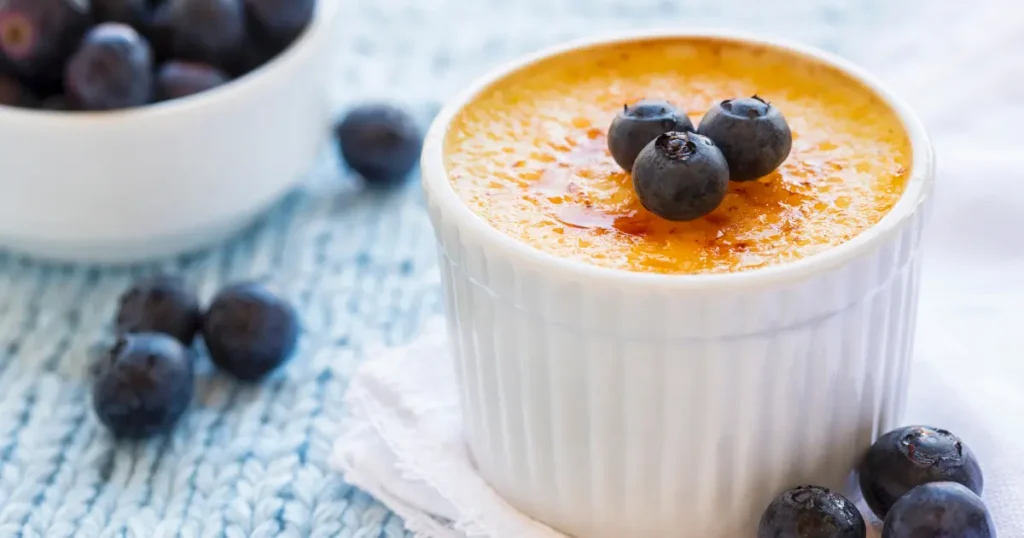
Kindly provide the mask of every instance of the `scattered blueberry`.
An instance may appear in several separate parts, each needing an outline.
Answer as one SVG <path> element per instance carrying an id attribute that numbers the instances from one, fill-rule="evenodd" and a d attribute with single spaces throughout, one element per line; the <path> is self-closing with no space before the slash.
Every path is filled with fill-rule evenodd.
<path id="1" fill-rule="evenodd" d="M 203 336 L 212 361 L 217 367 L 243 381 L 257 381 L 283 364 L 293 352 L 296 346 L 299 333 L 299 324 L 296 312 L 291 305 L 261 285 L 254 283 L 243 283 L 226 287 L 216 295 L 203 320 Z"/>
<path id="2" fill-rule="evenodd" d="M 83 2 L 64 0 L 4 0 L 0 5 L 0 53 L 7 64 L 25 78 L 59 78 L 64 64 L 86 31 L 90 22 Z"/>
<path id="3" fill-rule="evenodd" d="M 792 145 L 792 135 L 789 127 L 780 110 L 756 95 L 750 98 L 727 100 L 717 104 L 707 112 L 700 123 L 697 132 L 711 139 L 720 149 L 728 162 L 731 181 L 751 181 L 767 175 L 779 167 L 789 155 Z"/>
<path id="4" fill-rule="evenodd" d="M 370 182 L 391 182 L 407 176 L 417 163 L 422 145 L 422 135 L 415 119 L 402 109 L 386 104 L 370 104 L 353 108 L 336 127 L 335 131 L 341 146 L 342 156 L 352 169 Z"/>
<path id="5" fill-rule="evenodd" d="M 228 76 L 217 68 L 206 64 L 188 62 L 172 61 L 162 65 L 156 76 L 156 96 L 159 101 L 181 98 L 203 92 L 224 84 L 229 80 Z"/>
<path id="6" fill-rule="evenodd" d="M 0 105 L 20 107 L 30 107 L 34 105 L 35 100 L 30 91 L 14 78 L 0 75 Z"/>
<path id="7" fill-rule="evenodd" d="M 155 39 L 160 45 L 162 55 L 180 59 L 218 65 L 230 61 L 244 44 L 246 35 L 246 18 L 241 0 L 168 0 L 156 10 L 153 18 Z"/>
<path id="8" fill-rule="evenodd" d="M 627 171 L 632 170 L 635 161 L 642 150 L 658 136 L 668 132 L 693 132 L 693 124 L 686 114 L 667 101 L 644 99 L 632 105 L 627 105 L 617 114 L 608 131 L 608 149 L 617 164 Z"/>
<path id="9" fill-rule="evenodd" d="M 632 169 L 632 178 L 635 191 L 642 205 L 649 211 L 665 219 L 675 221 L 687 221 L 697 219 L 711 212 L 721 204 L 725 196 L 729 180 L 728 164 L 720 151 L 709 139 L 697 134 L 685 132 L 672 132 L 659 135 L 640 152 Z"/>
<path id="10" fill-rule="evenodd" d="M 116 437 L 134 439 L 146 438 L 170 430 L 182 416 L 191 401 L 194 390 L 193 364 L 188 352 L 178 341 L 166 335 L 154 333 L 142 333 L 119 338 L 104 362 L 98 366 L 92 390 L 93 406 L 100 420 Z"/>
<path id="11" fill-rule="evenodd" d="M 843 496 L 826 488 L 815 486 L 800 486 L 780 494 L 766 509 L 759 523 L 757 538 L 865 538 L 867 533 L 865 521 L 854 504 Z"/>
<path id="12" fill-rule="evenodd" d="M 305 29 L 313 19 L 316 4 L 316 0 L 244 0 L 246 9 L 255 31 L 267 40 L 280 46 L 293 42 Z"/>
<path id="13" fill-rule="evenodd" d="M 187 347 L 191 344 L 201 325 L 201 311 L 197 297 L 180 278 L 165 276 L 156 276 L 136 281 L 120 298 L 119 307 L 116 319 L 116 329 L 119 334 L 155 332 L 170 335 Z"/>
<path id="14" fill-rule="evenodd" d="M 119 23 L 102 23 L 91 30 L 67 65 L 66 76 L 67 90 L 78 105 L 87 110 L 106 110 L 139 106 L 149 103 L 153 92 L 153 61 L 150 46 L 131 26 Z"/>
<path id="15" fill-rule="evenodd" d="M 956 482 L 962 484 L 980 496 L 983 489 L 983 478 L 981 468 L 969 448 L 956 436 L 948 431 L 926 426 L 910 426 L 891 431 L 880 437 L 869 450 L 858 468 L 860 485 L 865 501 L 876 515 L 883 519 L 898 499 L 915 487 L 932 482 Z"/>
<path id="16" fill-rule="evenodd" d="M 885 519 L 881 538 L 996 538 L 996 530 L 988 510 L 980 497 L 962 484 L 951 482 L 934 482 L 919 486 L 911 490 L 894 504 Z"/>

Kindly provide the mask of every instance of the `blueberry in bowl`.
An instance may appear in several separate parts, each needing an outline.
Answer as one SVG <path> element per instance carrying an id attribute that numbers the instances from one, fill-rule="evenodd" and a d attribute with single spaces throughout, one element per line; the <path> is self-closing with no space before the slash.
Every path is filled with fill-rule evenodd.
<path id="1" fill-rule="evenodd" d="M 110 264 L 135 263 L 195 251 L 221 241 L 248 226 L 299 183 L 331 139 L 335 110 L 330 98 L 331 59 L 335 53 L 339 3 L 319 0 L 307 27 L 284 51 L 237 77 L 223 64 L 196 61 L 188 39 L 180 41 L 182 57 L 168 57 L 173 51 L 153 37 L 154 26 L 120 20 L 134 18 L 131 1 L 122 15 L 108 15 L 103 19 L 86 13 L 80 29 L 76 11 L 44 6 L 82 6 L 90 2 L 59 0 L 13 0 L 0 3 L 0 72 L 19 85 L 3 84 L 6 105 L 29 102 L 30 106 L 0 106 L 0 139 L 19 141 L 0 148 L 7 180 L 0 201 L 0 247 L 48 260 Z M 65 50 L 34 43 L 37 21 L 59 25 L 77 36 Z M 185 0 L 146 1 L 141 15 L 154 23 L 177 19 Z M 236 0 L 247 35 L 250 24 L 241 0 Z M 149 69 L 140 69 L 146 64 L 145 41 L 153 53 Z M 117 6 L 117 2 L 96 2 L 93 8 Z M 182 63 L 210 67 L 182 69 Z M 234 77 L 221 84 L 223 72 Z M 59 83 L 50 87 L 51 75 Z"/>
<path id="2" fill-rule="evenodd" d="M 74 51 L 79 41 L 89 28 L 90 16 L 85 3 L 65 0 L 6 0 L 0 4 L 0 61 L 19 76 L 28 79 L 59 79 L 64 68 L 64 64 Z"/>
<path id="3" fill-rule="evenodd" d="M 204 341 L 212 361 L 219 369 L 240 380 L 251 382 L 260 380 L 282 365 L 290 358 L 296 347 L 300 329 L 298 317 L 293 307 L 285 300 L 262 285 L 255 283 L 240 283 L 223 288 L 214 298 L 204 316 L 202 330 Z"/>
<path id="4" fill-rule="evenodd" d="M 66 67 L 65 86 L 76 103 L 86 110 L 110 110 L 141 106 L 151 102 L 153 90 L 153 54 L 148 42 L 132 27 L 121 23 L 103 23 L 93 28 L 86 36 L 76 52 L 70 59 Z"/>
<path id="5" fill-rule="evenodd" d="M 739 182 L 755 180 L 769 174 L 778 168 L 788 156 L 792 147 L 792 133 L 781 111 L 769 102 L 755 95 L 749 98 L 723 100 L 716 104 L 705 114 L 696 131 L 709 138 L 719 147 L 729 164 L 731 180 Z"/>
<path id="6" fill-rule="evenodd" d="M 958 437 L 949 431 L 928 426 L 909 426 L 894 430 L 883 435 L 870 447 L 858 468 L 860 486 L 865 501 L 876 515 L 883 518 L 900 498 L 915 487 L 934 482 L 957 482 L 979 495 L 983 492 L 983 475 L 978 461 L 967 445 Z"/>
<path id="7" fill-rule="evenodd" d="M 660 135 L 669 132 L 690 132 L 694 130 L 692 122 L 685 112 L 676 108 L 673 104 L 665 100 L 651 99 L 643 99 L 631 105 L 624 105 L 622 110 L 618 112 L 608 130 L 608 145 L 609 151 L 616 163 L 626 171 L 632 170 L 635 161 L 642 150 L 653 140 Z"/>
<path id="8" fill-rule="evenodd" d="M 194 374 L 192 358 L 187 350 L 174 338 L 160 333 L 141 333 L 120 337 L 97 367 L 92 389 L 92 404 L 98 418 L 115 437 L 130 439 L 141 439 L 168 432 L 179 420 L 188 408 L 194 392 Z"/>

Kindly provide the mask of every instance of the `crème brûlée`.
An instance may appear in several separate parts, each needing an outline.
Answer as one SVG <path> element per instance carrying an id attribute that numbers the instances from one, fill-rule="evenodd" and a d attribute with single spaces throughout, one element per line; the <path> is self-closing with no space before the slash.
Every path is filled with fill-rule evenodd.
<path id="1" fill-rule="evenodd" d="M 702 38 L 641 41 L 582 49 L 536 63 L 514 73 L 483 90 L 455 116 L 445 139 L 445 165 L 454 190 L 469 208 L 496 229 L 550 254 L 609 268 L 669 274 L 718 273 L 749 270 L 801 259 L 847 241 L 882 219 L 898 201 L 906 187 L 912 155 L 909 139 L 899 117 L 871 90 L 836 69 L 781 49 Z M 634 191 L 629 173 L 618 167 L 607 150 L 607 128 L 622 106 L 647 98 L 670 100 L 697 124 L 704 112 L 719 101 L 757 94 L 783 112 L 794 135 L 792 151 L 780 169 L 756 181 L 730 183 L 724 202 L 713 212 L 695 221 L 671 222 L 645 211 Z"/>

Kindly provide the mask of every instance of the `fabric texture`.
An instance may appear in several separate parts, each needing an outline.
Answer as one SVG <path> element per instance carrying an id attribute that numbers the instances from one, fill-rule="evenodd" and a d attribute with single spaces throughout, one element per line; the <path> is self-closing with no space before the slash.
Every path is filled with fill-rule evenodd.
<path id="1" fill-rule="evenodd" d="M 333 151 L 316 164 L 306 183 L 242 236 L 203 253 L 127 269 L 50 265 L 3 254 L 0 263 L 0 537 L 328 537 L 407 536 L 402 519 L 370 495 L 347 484 L 329 464 L 351 378 L 357 367 L 383 347 L 406 343 L 442 310 L 432 236 L 417 184 L 388 193 L 365 189 L 339 166 Z M 767 2 L 752 0 L 482 0 L 339 0 L 347 23 L 338 36 L 339 60 L 335 75 L 337 106 L 378 98 L 403 102 L 427 120 L 441 101 L 494 64 L 543 46 L 609 29 L 713 25 L 759 30 L 808 41 L 852 58 L 884 75 L 921 110 L 936 136 L 942 176 L 923 300 L 918 379 L 932 378 L 939 386 L 933 407 L 915 407 L 921 419 L 942 418 L 974 442 L 991 477 L 989 492 L 1005 536 L 1023 536 L 1012 471 L 1020 466 L 1019 393 L 1023 375 L 1015 331 L 1020 329 L 1022 245 L 1018 236 L 996 232 L 1020 230 L 1023 176 L 1010 148 L 1019 147 L 1005 128 L 1022 118 L 1020 63 L 1010 51 L 1019 51 L 1020 21 L 995 0 L 965 4 L 942 1 L 830 0 L 814 2 Z M 89 402 L 88 359 L 90 348 L 108 332 L 117 296 L 135 276 L 162 270 L 182 273 L 208 298 L 225 282 L 254 278 L 274 282 L 300 307 L 305 328 L 299 352 L 290 366 L 259 387 L 241 387 L 201 362 L 196 398 L 188 415 L 171 436 L 137 444 L 114 444 L 93 416 Z M 411 519 L 423 506 L 404 508 L 402 490 L 375 490 L 372 483 L 386 481 L 370 467 L 362 468 L 365 488 Z M 425 520 L 421 535 L 445 524 Z"/>

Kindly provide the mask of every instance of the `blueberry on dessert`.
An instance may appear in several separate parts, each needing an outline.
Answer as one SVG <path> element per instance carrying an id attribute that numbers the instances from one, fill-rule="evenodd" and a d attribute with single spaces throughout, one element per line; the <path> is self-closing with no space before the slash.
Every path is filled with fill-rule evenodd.
<path id="1" fill-rule="evenodd" d="M 981 498 L 965 486 L 954 482 L 934 482 L 913 488 L 895 503 L 885 519 L 881 538 L 995 538 L 997 534 L 993 521 Z"/>
<path id="2" fill-rule="evenodd" d="M 721 204 L 725 196 L 729 179 L 728 164 L 719 149 L 707 138 L 697 134 L 685 132 L 670 132 L 659 135 L 641 151 L 632 168 L 632 179 L 635 191 L 642 205 L 650 212 L 665 219 L 675 221 L 690 221 L 709 214 Z"/>
<path id="3" fill-rule="evenodd" d="M 981 495 L 983 488 L 983 478 L 981 469 L 971 450 L 956 436 L 949 431 L 925 426 L 909 426 L 892 431 L 881 436 L 868 451 L 858 469 L 860 485 L 864 499 L 875 514 L 884 519 L 890 509 L 902 496 L 915 487 L 932 482 L 954 482 L 962 484 L 975 493 Z"/>
<path id="4" fill-rule="evenodd" d="M 866 538 L 867 528 L 864 519 L 854 504 L 843 496 L 826 488 L 815 486 L 800 486 L 782 493 L 770 504 L 763 514 L 759 524 L 757 538 Z"/>
<path id="5" fill-rule="evenodd" d="M 662 100 L 644 99 L 632 105 L 627 105 L 617 114 L 608 131 L 608 148 L 615 162 L 626 171 L 632 170 L 635 161 L 640 153 L 649 143 L 660 135 L 669 132 L 693 132 L 693 124 L 686 114 L 667 101 Z"/>
<path id="6" fill-rule="evenodd" d="M 780 110 L 761 98 L 754 96 L 750 98 L 725 100 L 713 106 L 701 120 L 697 132 L 709 138 L 719 147 L 729 164 L 731 181 L 752 181 L 769 174 L 778 168 L 788 156 L 792 147 L 792 133 Z"/>

